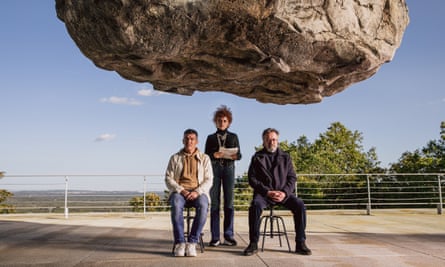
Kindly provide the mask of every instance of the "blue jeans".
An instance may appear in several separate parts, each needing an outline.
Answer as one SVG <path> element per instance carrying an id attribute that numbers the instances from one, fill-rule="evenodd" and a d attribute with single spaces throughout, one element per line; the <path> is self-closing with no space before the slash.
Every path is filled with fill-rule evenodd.
<path id="1" fill-rule="evenodd" d="M 258 194 L 254 194 L 253 199 L 249 208 L 249 238 L 251 243 L 257 243 L 259 239 L 260 225 L 260 219 L 263 209 L 271 205 L 280 205 L 285 207 L 290 210 L 293 214 L 294 226 L 296 235 L 294 240 L 297 242 L 305 241 L 306 239 L 305 231 L 306 225 L 306 208 L 303 200 L 299 198 L 294 195 L 290 195 L 286 201 L 281 203 L 272 203 L 264 197 Z"/>
<path id="2" fill-rule="evenodd" d="M 225 238 L 233 238 L 234 232 L 233 228 L 234 222 L 234 193 L 235 171 L 234 164 L 222 165 L 216 161 L 212 162 L 213 172 L 214 175 L 212 188 L 210 189 L 211 205 L 211 212 L 210 221 L 212 240 L 220 240 L 220 210 L 221 188 L 222 185 L 224 200 L 223 198 L 224 209 L 224 222 L 223 226 Z"/>
<path id="3" fill-rule="evenodd" d="M 184 220 L 183 211 L 185 206 L 195 207 L 196 211 L 195 217 L 193 220 L 192 226 L 188 238 L 187 242 L 192 243 L 197 243 L 206 221 L 208 211 L 209 201 L 206 195 L 201 195 L 196 199 L 192 201 L 186 201 L 182 195 L 178 193 L 174 193 L 170 196 L 171 214 L 171 219 L 173 227 L 173 231 L 175 244 L 180 243 L 185 243 L 186 241 L 184 237 Z"/>

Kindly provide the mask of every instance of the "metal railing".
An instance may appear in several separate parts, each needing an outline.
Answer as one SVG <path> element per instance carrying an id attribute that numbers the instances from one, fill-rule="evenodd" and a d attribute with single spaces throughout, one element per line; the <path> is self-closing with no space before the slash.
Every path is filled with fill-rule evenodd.
<path id="1" fill-rule="evenodd" d="M 361 209 L 366 208 L 368 214 L 370 214 L 372 208 L 381 208 L 396 207 L 415 208 L 419 207 L 426 208 L 437 208 L 438 214 L 442 214 L 443 200 L 442 188 L 444 184 L 445 178 L 444 173 L 404 173 L 402 174 L 300 174 L 296 192 L 298 196 L 304 199 L 307 206 L 317 209 L 326 207 L 335 208 L 342 208 L 347 207 Z"/>
<path id="2" fill-rule="evenodd" d="M 11 208 L 10 210 L 15 213 L 50 212 L 59 213 L 63 212 L 67 219 L 70 212 L 126 212 L 134 210 L 134 206 L 130 204 L 131 199 L 141 198 L 144 207 L 150 206 L 146 197 L 150 192 L 157 194 L 162 194 L 165 189 L 164 182 L 162 175 L 140 174 L 77 174 L 65 175 L 52 174 L 48 175 L 4 175 L 0 182 L 0 190 L 5 189 L 15 194 L 7 200 L 4 205 Z M 0 213 L 2 213 L 2 207 L 0 205 Z M 4 206 L 3 210 L 7 210 Z M 147 209 L 143 209 L 144 213 Z"/>
<path id="3" fill-rule="evenodd" d="M 38 212 L 63 213 L 67 219 L 70 212 L 134 212 L 163 211 L 168 210 L 169 206 L 167 202 L 163 175 L 125 174 L 99 175 L 5 175 L 0 181 L 0 189 L 7 190 L 15 194 L 4 203 L 0 203 L 0 213 L 5 213 L 8 207 L 12 207 L 11 212 L 21 213 Z M 410 174 L 299 174 L 295 193 L 304 200 L 308 209 L 355 209 L 366 210 L 367 214 L 371 214 L 372 209 L 397 208 L 437 208 L 437 213 L 442 215 L 443 201 L 443 188 L 445 181 L 445 173 L 414 173 Z M 235 191 L 235 209 L 240 210 L 247 210 L 252 196 L 252 190 L 248 185 L 246 175 L 240 175 L 237 179 Z"/>

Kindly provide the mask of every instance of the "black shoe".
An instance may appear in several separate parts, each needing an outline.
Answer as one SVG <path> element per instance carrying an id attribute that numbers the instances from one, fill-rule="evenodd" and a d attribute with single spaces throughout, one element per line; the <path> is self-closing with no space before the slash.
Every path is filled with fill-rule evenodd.
<path id="1" fill-rule="evenodd" d="M 225 237 L 225 242 L 222 244 L 229 246 L 236 246 L 237 244 L 236 240 L 232 237 Z"/>
<path id="2" fill-rule="evenodd" d="M 211 240 L 209 244 L 209 246 L 214 247 L 216 247 L 220 245 L 220 241 L 218 240 Z"/>
<path id="3" fill-rule="evenodd" d="M 296 247 L 295 253 L 303 255 L 311 255 L 312 253 L 310 249 L 306 246 L 305 241 L 300 241 L 302 242 L 297 242 Z"/>
<path id="4" fill-rule="evenodd" d="M 258 247 L 257 243 L 250 243 L 246 249 L 244 251 L 244 255 L 246 256 L 250 256 L 257 253 L 258 251 Z"/>

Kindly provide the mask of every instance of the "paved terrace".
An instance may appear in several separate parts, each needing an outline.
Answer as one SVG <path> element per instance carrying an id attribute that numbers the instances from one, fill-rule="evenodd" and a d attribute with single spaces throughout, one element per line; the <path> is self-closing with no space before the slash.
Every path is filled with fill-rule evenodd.
<path id="1" fill-rule="evenodd" d="M 235 247 L 222 246 L 215 248 L 206 247 L 205 252 L 194 258 L 176 258 L 171 255 L 172 243 L 172 233 L 168 213 L 129 214 L 73 214 L 67 219 L 61 214 L 0 215 L 0 266 L 172 266 L 256 266 L 362 266 L 445 266 L 445 216 L 437 214 L 436 210 L 414 210 L 374 210 L 370 216 L 361 211 L 308 211 L 307 242 L 314 254 L 310 256 L 303 256 L 287 252 L 287 248 L 278 246 L 278 238 L 266 239 L 265 251 L 249 257 L 243 256 L 242 252 L 248 243 L 247 212 L 237 212 L 235 220 L 236 238 L 239 244 Z M 293 226 L 290 214 L 284 211 L 286 224 L 291 230 Z M 209 241 L 209 228 L 206 224 L 205 233 L 205 242 Z M 290 231 L 292 249 L 294 249 L 294 232 Z"/>

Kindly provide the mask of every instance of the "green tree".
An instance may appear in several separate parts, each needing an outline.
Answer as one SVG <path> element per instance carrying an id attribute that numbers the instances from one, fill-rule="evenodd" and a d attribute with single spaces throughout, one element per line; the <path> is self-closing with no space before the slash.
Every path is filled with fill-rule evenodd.
<path id="1" fill-rule="evenodd" d="M 327 131 L 322 133 L 312 144 L 305 135 L 298 138 L 296 142 L 289 144 L 285 141 L 280 143 L 280 148 L 289 153 L 292 158 L 296 172 L 300 174 L 298 180 L 298 194 L 304 197 L 306 202 L 322 203 L 326 199 L 334 197 L 339 203 L 349 197 L 353 197 L 352 193 L 363 194 L 363 183 L 367 182 L 360 177 L 350 175 L 346 176 L 331 176 L 327 175 L 313 176 L 306 176 L 301 174 L 358 174 L 376 172 L 381 172 L 375 148 L 365 151 L 362 144 L 363 140 L 363 136 L 361 132 L 348 130 L 344 125 L 339 122 L 334 122 L 328 127 Z"/>
<path id="2" fill-rule="evenodd" d="M 159 211 L 163 210 L 163 206 L 162 203 L 161 198 L 158 194 L 154 193 L 147 193 L 145 197 L 146 201 L 146 211 Z M 142 197 L 133 197 L 130 201 L 130 205 L 132 206 L 132 210 L 136 212 L 138 212 L 143 211 L 144 203 L 144 198 Z"/>
<path id="3" fill-rule="evenodd" d="M 424 199 L 424 201 L 428 200 L 434 206 L 438 201 L 438 193 L 439 189 L 437 185 L 437 181 L 429 176 L 419 175 L 416 173 L 439 173 L 445 171 L 445 122 L 442 121 L 440 127 L 440 140 L 431 140 L 423 147 L 415 150 L 411 152 L 409 151 L 404 152 L 396 163 L 391 164 L 390 171 L 397 173 L 405 173 L 408 175 L 393 178 L 394 182 L 399 186 L 399 192 L 398 196 L 402 196 L 408 199 Z"/>
<path id="4" fill-rule="evenodd" d="M 14 213 L 15 211 L 15 210 L 14 206 L 6 204 L 4 204 L 8 198 L 13 196 L 13 193 L 9 192 L 10 191 L 0 189 L 0 213 Z M 0 171 L 0 179 L 4 177 L 5 173 L 6 172 Z"/>
<path id="5" fill-rule="evenodd" d="M 318 139 L 314 142 L 312 150 L 316 159 L 318 173 L 364 173 L 372 171 L 377 167 L 378 163 L 375 148 L 371 148 L 368 152 L 364 152 L 362 144 L 363 138 L 362 134 L 357 131 L 352 132 L 339 122 L 333 122 L 325 133 L 321 134 Z"/>
<path id="6" fill-rule="evenodd" d="M 296 142 L 289 144 L 285 141 L 280 143 L 280 147 L 283 151 L 287 151 L 290 155 L 293 160 L 294 167 L 296 172 L 301 173 L 313 173 L 317 168 L 316 157 L 314 157 L 313 148 L 307 137 L 303 135 L 303 136 L 299 137 Z"/>
<path id="7" fill-rule="evenodd" d="M 15 210 L 14 206 L 7 204 L 4 203 L 8 198 L 13 196 L 13 193 L 10 192 L 6 190 L 1 190 L 0 188 L 0 213 L 4 213 L 2 214 L 9 213 L 14 213 L 15 211 Z"/>
<path id="8" fill-rule="evenodd" d="M 314 141 L 314 143 L 310 143 L 306 136 L 301 136 L 296 142 L 289 144 L 285 141 L 280 143 L 280 147 L 291 155 L 295 166 L 296 173 L 313 173 L 334 174 L 357 173 L 366 173 L 370 172 L 381 171 L 377 157 L 376 150 L 374 147 L 367 151 L 364 151 L 362 143 L 363 139 L 362 133 L 349 130 L 339 122 L 333 122 L 327 130 L 327 131 L 319 135 L 319 138 Z"/>
<path id="9" fill-rule="evenodd" d="M 440 134 L 441 138 L 438 140 L 432 140 L 427 143 L 423 148 L 417 149 L 413 152 L 405 151 L 396 163 L 391 164 L 390 170 L 397 173 L 428 173 L 445 172 L 445 122 L 442 120 Z"/>
<path id="10" fill-rule="evenodd" d="M 445 140 L 445 121 L 442 121 L 441 124 L 441 130 L 440 132 L 442 141 L 443 140 Z"/>

